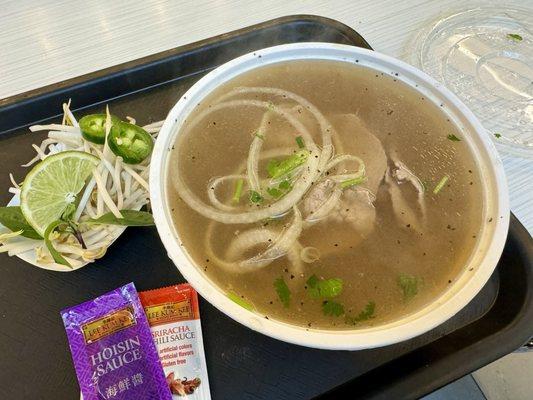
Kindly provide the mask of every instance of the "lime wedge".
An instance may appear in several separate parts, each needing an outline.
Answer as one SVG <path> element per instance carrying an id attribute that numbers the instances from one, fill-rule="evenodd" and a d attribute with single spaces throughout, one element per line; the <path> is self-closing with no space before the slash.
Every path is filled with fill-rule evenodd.
<path id="1" fill-rule="evenodd" d="M 76 196 L 80 193 L 95 167 L 99 164 L 100 160 L 96 157 L 88 153 L 77 151 L 65 151 L 47 157 L 33 168 L 25 178 L 21 191 L 21 210 L 28 223 L 42 236 L 49 225 L 60 218 L 68 206 L 76 201 Z"/>

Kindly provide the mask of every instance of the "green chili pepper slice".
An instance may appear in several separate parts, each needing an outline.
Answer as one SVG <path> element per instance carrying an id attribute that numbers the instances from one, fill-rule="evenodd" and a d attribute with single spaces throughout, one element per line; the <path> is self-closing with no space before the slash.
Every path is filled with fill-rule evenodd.
<path id="1" fill-rule="evenodd" d="M 109 147 L 115 155 L 122 157 L 124 162 L 130 164 L 137 164 L 141 162 L 149 156 L 153 148 L 153 138 L 144 129 L 136 125 L 121 121 L 120 123 L 112 125 L 107 142 Z"/>
<path id="2" fill-rule="evenodd" d="M 82 132 L 82 136 L 87 140 L 94 143 L 99 144 L 105 144 L 105 133 L 106 114 L 91 114 L 83 117 L 79 120 L 79 125 Z M 112 125 L 116 124 L 121 122 L 119 118 L 112 115 L 111 118 Z"/>

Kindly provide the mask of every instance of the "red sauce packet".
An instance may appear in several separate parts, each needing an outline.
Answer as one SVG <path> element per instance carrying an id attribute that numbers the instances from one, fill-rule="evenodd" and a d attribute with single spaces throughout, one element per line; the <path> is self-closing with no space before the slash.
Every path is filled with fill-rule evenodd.
<path id="1" fill-rule="evenodd" d="M 78 379 L 84 400 L 171 400 L 172 396 L 168 388 L 155 346 L 152 340 L 149 326 L 134 285 L 130 283 L 94 299 L 61 311 Z"/>
<path id="2" fill-rule="evenodd" d="M 164 370 L 167 383 L 175 399 L 184 396 L 191 400 L 205 400 L 211 398 L 210 394 L 201 327 L 197 293 L 188 283 L 138 293 L 145 311 L 156 347 Z"/>

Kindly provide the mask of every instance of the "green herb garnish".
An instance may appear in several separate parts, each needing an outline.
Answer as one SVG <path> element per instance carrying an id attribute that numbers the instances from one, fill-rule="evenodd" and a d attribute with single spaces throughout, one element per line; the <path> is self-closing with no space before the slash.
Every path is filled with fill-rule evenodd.
<path id="1" fill-rule="evenodd" d="M 291 189 L 291 185 L 290 181 L 286 180 L 285 180 L 281 182 L 280 183 L 278 186 L 279 189 L 282 190 L 287 191 Z"/>
<path id="2" fill-rule="evenodd" d="M 278 277 L 274 282 L 274 287 L 280 300 L 284 306 L 284 307 L 288 308 L 290 304 L 290 300 L 291 292 L 284 280 L 283 277 Z"/>
<path id="3" fill-rule="evenodd" d="M 67 266 L 67 267 L 72 268 L 70 264 L 54 247 L 51 241 L 50 236 L 55 230 L 59 228 L 66 223 L 62 220 L 58 220 L 51 223 L 46 229 L 44 233 L 44 240 L 45 244 L 49 251 L 52 257 L 56 263 Z"/>
<path id="4" fill-rule="evenodd" d="M 499 137 L 500 139 L 502 135 L 499 133 L 494 133 L 494 136 L 499 139 Z"/>
<path id="5" fill-rule="evenodd" d="M 297 136 L 296 139 L 295 138 L 297 144 L 300 149 L 306 148 L 305 147 L 305 145 L 302 137 L 301 136 Z"/>
<path id="6" fill-rule="evenodd" d="M 453 134 L 449 134 L 446 138 L 452 141 L 461 141 L 461 139 L 457 137 L 457 136 Z"/>
<path id="7" fill-rule="evenodd" d="M 8 207 L 0 207 L 0 223 L 7 228 L 13 232 L 22 231 L 21 236 L 33 239 L 39 240 L 43 238 L 29 225 L 24 216 L 19 206 L 10 206 Z"/>
<path id="8" fill-rule="evenodd" d="M 418 291 L 418 287 L 421 282 L 421 279 L 409 274 L 400 274 L 397 281 L 398 285 L 402 289 L 404 301 L 410 301 L 413 297 L 417 295 Z"/>
<path id="9" fill-rule="evenodd" d="M 365 321 L 369 319 L 374 318 L 375 308 L 375 303 L 374 301 L 370 301 L 359 314 L 353 317 L 349 316 L 346 316 L 345 321 L 348 324 L 355 325 L 360 322 Z"/>
<path id="10" fill-rule="evenodd" d="M 445 175 L 439 182 L 435 187 L 433 190 L 433 194 L 438 194 L 444 187 L 449 179 L 449 175 Z"/>
<path id="11" fill-rule="evenodd" d="M 145 211 L 129 210 L 120 210 L 123 218 L 116 217 L 113 213 L 109 212 L 97 218 L 88 220 L 82 222 L 89 224 L 106 224 L 110 225 L 133 226 L 151 226 L 155 225 L 153 217 L 151 213 Z"/>
<path id="12" fill-rule="evenodd" d="M 322 304 L 322 310 L 324 314 L 325 315 L 334 316 L 338 317 L 344 314 L 344 308 L 342 304 L 334 301 L 329 300 L 325 300 Z"/>
<path id="13" fill-rule="evenodd" d="M 259 203 L 263 201 L 263 197 L 256 191 L 252 190 L 250 192 L 250 201 L 253 203 Z"/>
<path id="14" fill-rule="evenodd" d="M 307 291 L 310 296 L 314 298 L 332 298 L 338 296 L 342 292 L 343 286 L 343 281 L 339 278 L 335 278 L 320 280 L 317 276 L 313 274 L 306 282 L 307 286 Z"/>
<path id="15" fill-rule="evenodd" d="M 507 36 L 508 38 L 513 40 L 517 42 L 519 42 L 523 40 L 522 36 L 518 34 L 514 33 L 509 33 L 511 34 L 507 34 Z"/>
<path id="16" fill-rule="evenodd" d="M 355 178 L 346 180 L 341 182 L 340 185 L 341 189 L 343 189 L 357 185 L 363 183 L 366 179 L 365 175 L 361 177 Z"/>
<path id="17" fill-rule="evenodd" d="M 267 165 L 267 172 L 271 178 L 277 178 L 286 175 L 295 169 L 299 166 L 305 163 L 309 155 L 309 151 L 305 150 L 300 150 L 294 154 L 283 160 L 270 160 Z"/>
<path id="18" fill-rule="evenodd" d="M 242 194 L 243 187 L 244 183 L 244 180 L 241 178 L 237 180 L 232 200 L 233 203 L 238 203 Z"/>
<path id="19" fill-rule="evenodd" d="M 266 191 L 270 196 L 276 199 L 282 196 L 283 194 L 279 189 L 275 188 L 267 188 Z"/>
<path id="20" fill-rule="evenodd" d="M 231 300 L 242 307 L 250 311 L 254 311 L 254 306 L 233 292 L 228 292 L 227 291 L 226 296 Z"/>

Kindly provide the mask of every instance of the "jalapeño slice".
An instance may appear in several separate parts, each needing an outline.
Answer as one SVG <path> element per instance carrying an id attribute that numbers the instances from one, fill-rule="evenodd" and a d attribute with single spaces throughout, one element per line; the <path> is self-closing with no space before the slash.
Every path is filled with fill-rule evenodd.
<path id="1" fill-rule="evenodd" d="M 79 120 L 79 125 L 82 132 L 82 136 L 87 140 L 94 143 L 99 144 L 105 144 L 105 130 L 106 114 L 91 114 L 83 117 Z M 117 117 L 112 115 L 111 118 L 112 125 L 119 123 L 120 119 Z"/>
<path id="2" fill-rule="evenodd" d="M 109 147 L 115 155 L 122 157 L 124 162 L 130 164 L 137 164 L 141 162 L 149 156 L 153 148 L 153 138 L 144 129 L 136 125 L 121 121 L 117 124 L 113 125 L 108 136 L 108 145 Z"/>

